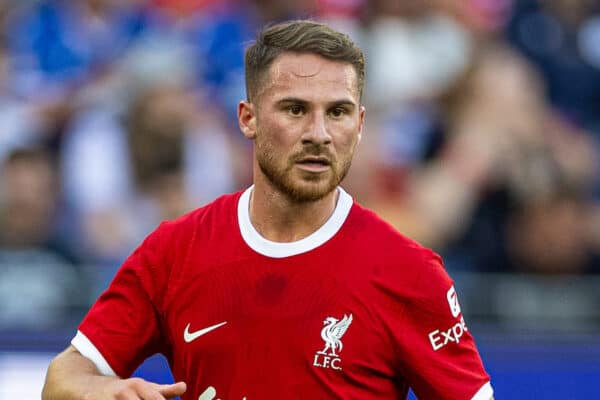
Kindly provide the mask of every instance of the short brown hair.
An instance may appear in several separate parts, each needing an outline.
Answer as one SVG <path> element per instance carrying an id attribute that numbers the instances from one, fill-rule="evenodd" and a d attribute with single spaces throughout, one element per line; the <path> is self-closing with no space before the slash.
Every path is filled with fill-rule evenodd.
<path id="1" fill-rule="evenodd" d="M 298 20 L 276 24 L 265 27 L 259 34 L 255 42 L 245 50 L 245 76 L 247 97 L 250 102 L 256 97 L 265 75 L 273 61 L 280 55 L 286 52 L 307 53 L 319 55 L 329 60 L 351 64 L 356 71 L 359 96 L 362 97 L 365 74 L 365 60 L 363 52 L 347 35 L 334 30 L 326 25 L 308 20 Z"/>

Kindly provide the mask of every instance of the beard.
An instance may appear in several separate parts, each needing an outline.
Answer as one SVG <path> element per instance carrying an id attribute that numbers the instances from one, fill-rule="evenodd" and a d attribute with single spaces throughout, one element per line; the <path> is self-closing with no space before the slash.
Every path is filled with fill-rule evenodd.
<path id="1" fill-rule="evenodd" d="M 352 152 L 338 162 L 326 147 L 315 145 L 306 146 L 302 151 L 295 154 L 282 162 L 278 162 L 275 156 L 276 152 L 270 143 L 256 143 L 256 156 L 259 167 L 264 175 L 275 188 L 295 203 L 302 203 L 318 201 L 335 190 L 348 173 L 351 164 Z M 307 156 L 325 156 L 329 161 L 329 171 L 324 173 L 298 172 L 295 162 Z"/>

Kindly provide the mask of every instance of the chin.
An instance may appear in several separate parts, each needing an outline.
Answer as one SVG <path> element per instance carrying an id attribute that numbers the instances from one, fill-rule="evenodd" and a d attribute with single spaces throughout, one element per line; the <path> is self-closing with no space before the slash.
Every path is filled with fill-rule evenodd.
<path id="1" fill-rule="evenodd" d="M 335 188 L 325 190 L 311 190 L 307 189 L 297 190 L 291 193 L 290 192 L 290 197 L 297 202 L 314 202 L 322 199 L 332 192 Z"/>
<path id="2" fill-rule="evenodd" d="M 277 191 L 288 197 L 292 201 L 298 203 L 303 203 L 314 202 L 322 199 L 336 189 L 341 180 L 339 174 L 333 169 L 323 174 L 317 174 L 305 173 L 297 170 L 291 166 L 287 169 L 277 168 L 271 163 L 259 159 L 259 166 L 263 175 Z"/>
<path id="3" fill-rule="evenodd" d="M 331 181 L 323 181 L 317 182 L 313 181 L 293 182 L 295 183 L 288 182 L 281 187 L 279 187 L 290 199 L 296 202 L 312 202 L 321 200 L 337 188 L 338 183 L 330 180 Z"/>

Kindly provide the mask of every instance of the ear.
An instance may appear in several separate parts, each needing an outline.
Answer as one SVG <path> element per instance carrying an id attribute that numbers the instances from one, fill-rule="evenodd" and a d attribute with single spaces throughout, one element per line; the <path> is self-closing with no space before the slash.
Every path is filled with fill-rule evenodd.
<path id="1" fill-rule="evenodd" d="M 253 140 L 256 136 L 256 114 L 254 104 L 250 102 L 246 101 L 241 101 L 238 105 L 238 121 L 240 129 L 244 135 L 249 139 Z"/>
<path id="2" fill-rule="evenodd" d="M 359 144 L 362 138 L 362 134 L 364 125 L 365 114 L 366 110 L 364 106 L 360 106 L 359 117 L 359 121 L 358 138 L 358 142 Z"/>

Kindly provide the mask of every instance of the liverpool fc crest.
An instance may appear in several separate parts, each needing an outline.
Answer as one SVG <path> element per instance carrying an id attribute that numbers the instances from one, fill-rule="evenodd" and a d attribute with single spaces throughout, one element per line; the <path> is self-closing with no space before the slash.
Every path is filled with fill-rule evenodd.
<path id="1" fill-rule="evenodd" d="M 323 350 L 317 351 L 314 358 L 313 363 L 314 366 L 322 368 L 331 368 L 337 370 L 341 369 L 340 363 L 341 361 L 339 354 L 343 350 L 343 345 L 341 339 L 348 329 L 352 321 L 352 314 L 344 315 L 341 320 L 333 317 L 327 317 L 324 321 L 324 326 L 321 332 L 321 336 L 325 343 Z"/>

